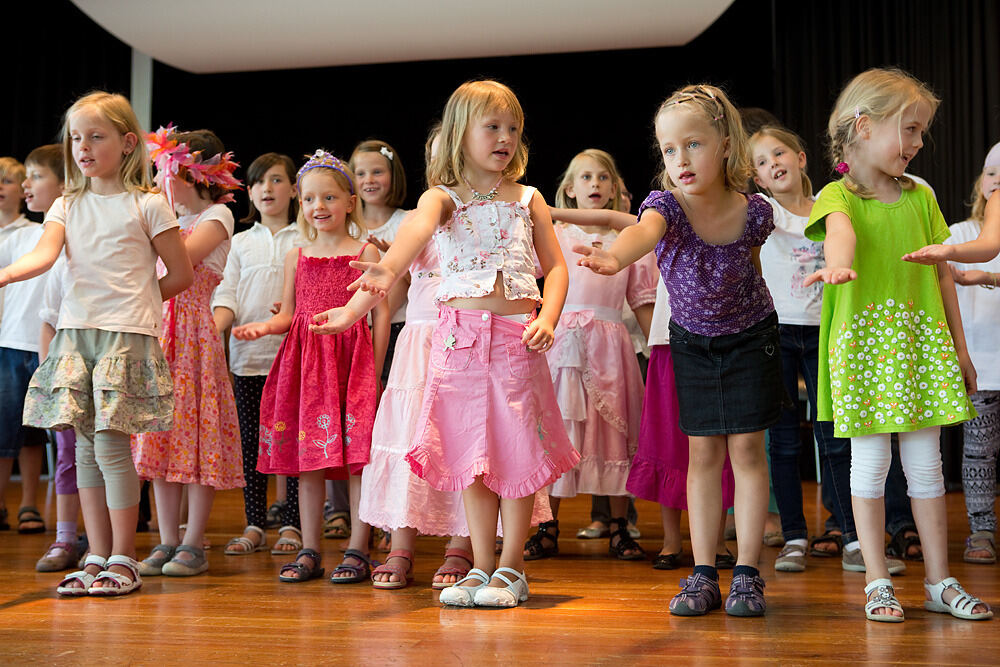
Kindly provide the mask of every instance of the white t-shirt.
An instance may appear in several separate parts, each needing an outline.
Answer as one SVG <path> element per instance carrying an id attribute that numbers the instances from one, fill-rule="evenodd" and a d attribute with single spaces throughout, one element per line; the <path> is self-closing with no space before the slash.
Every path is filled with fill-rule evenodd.
<path id="1" fill-rule="evenodd" d="M 407 212 L 402 209 L 396 209 L 386 222 L 377 228 L 367 230 L 367 234 L 384 241 L 390 242 L 394 241 L 400 226 Z M 390 322 L 393 323 L 401 323 L 405 321 L 406 306 L 407 302 L 405 297 L 398 309 L 392 316 Z M 385 253 L 380 252 L 380 258 Z M 360 240 L 364 241 L 365 237 Z"/>
<path id="2" fill-rule="evenodd" d="M 671 315 L 668 293 L 662 278 L 657 283 L 656 299 L 650 327 L 650 335 L 648 341 L 650 347 L 657 345 L 669 345 L 669 332 L 668 327 Z"/>
<path id="3" fill-rule="evenodd" d="M 38 313 L 38 307 L 46 282 L 45 274 L 27 280 L 11 283 L 5 288 L 3 305 L 4 315 L 0 324 L 0 347 L 38 353 L 41 322 Z M 8 233 L 0 244 L 0 266 L 6 266 L 34 249 L 42 235 L 43 226 L 35 223 L 30 223 Z"/>
<path id="4" fill-rule="evenodd" d="M 61 306 L 57 329 L 93 328 L 111 331 L 135 333 L 159 337 L 162 329 L 162 299 L 156 274 L 157 255 L 151 239 L 179 225 L 166 199 L 161 194 L 127 192 L 113 195 L 100 195 L 86 190 L 67 205 L 66 197 L 59 197 L 45 215 L 46 224 L 62 224 L 65 228 L 69 284 Z"/>
<path id="5" fill-rule="evenodd" d="M 57 326 L 59 313 L 64 295 L 68 285 L 68 266 L 66 261 L 65 254 L 61 254 L 54 265 L 46 274 L 46 283 L 43 291 L 39 317 L 42 322 L 50 325 L 54 330 Z"/>
<path id="6" fill-rule="evenodd" d="M 38 225 L 22 215 L 11 222 L 10 223 L 0 228 L 0 244 L 12 233 L 16 230 L 29 225 Z M 2 312 L 4 288 L 0 287 L 0 318 L 2 318 Z"/>
<path id="7" fill-rule="evenodd" d="M 802 286 L 803 281 L 808 275 L 825 266 L 823 243 L 809 240 L 803 235 L 809 217 L 796 215 L 784 208 L 773 197 L 766 197 L 773 209 L 774 229 L 760 250 L 760 258 L 763 276 L 773 299 L 779 322 L 786 324 L 819 326 L 821 317 L 822 303 L 822 282 L 817 282 L 807 287 Z"/>
<path id="8" fill-rule="evenodd" d="M 1000 391 L 1000 350 L 996 337 L 1000 331 L 1000 290 L 989 290 L 977 285 L 963 286 L 955 284 L 968 351 L 977 372 L 977 384 L 980 390 Z M 979 236 L 982 223 L 970 220 L 950 226 L 951 236 L 944 244 L 958 244 L 974 240 Z M 985 263 L 973 264 L 955 263 L 956 267 L 963 270 L 974 269 L 1000 273 L 1000 256 Z"/>
<path id="9" fill-rule="evenodd" d="M 217 286 L 211 302 L 212 308 L 225 307 L 234 313 L 233 327 L 270 319 L 273 304 L 281 300 L 284 280 L 284 262 L 286 254 L 294 247 L 305 243 L 294 223 L 273 233 L 259 222 L 255 222 L 252 228 L 234 235 L 221 283 Z M 268 374 L 284 335 L 269 335 L 250 342 L 229 337 L 230 371 L 239 376 L 262 376 Z"/>
<path id="10" fill-rule="evenodd" d="M 186 231 L 213 220 L 218 221 L 226 231 L 227 239 L 221 243 L 204 258 L 200 263 L 221 277 L 223 274 L 229 252 L 234 231 L 234 218 L 229 208 L 222 204 L 213 204 L 199 214 L 182 216 L 177 220 L 182 230 Z"/>

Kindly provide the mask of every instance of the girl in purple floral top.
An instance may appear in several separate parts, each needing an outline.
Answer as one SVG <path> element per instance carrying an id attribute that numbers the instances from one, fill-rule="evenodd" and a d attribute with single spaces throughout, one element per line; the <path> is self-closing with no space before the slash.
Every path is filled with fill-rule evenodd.
<path id="1" fill-rule="evenodd" d="M 670 340 L 673 351 L 681 430 L 690 437 L 689 510 L 695 570 L 670 603 L 671 614 L 699 616 L 722 605 L 717 572 L 714 566 L 718 522 L 722 511 L 721 474 L 725 453 L 729 452 L 736 480 L 735 505 L 739 552 L 725 611 L 735 616 L 758 616 L 764 613 L 763 581 L 757 569 L 768 497 L 768 472 L 764 449 L 764 431 L 779 418 L 784 392 L 781 382 L 777 322 L 771 297 L 760 273 L 759 250 L 773 228 L 770 205 L 762 197 L 739 192 L 750 172 L 750 153 L 738 113 L 720 89 L 706 84 L 679 89 L 660 106 L 655 118 L 656 140 L 665 164 L 660 178 L 665 190 L 652 192 L 640 208 L 639 224 L 626 229 L 607 251 L 578 245 L 579 263 L 601 274 L 614 274 L 654 249 L 671 304 Z"/>

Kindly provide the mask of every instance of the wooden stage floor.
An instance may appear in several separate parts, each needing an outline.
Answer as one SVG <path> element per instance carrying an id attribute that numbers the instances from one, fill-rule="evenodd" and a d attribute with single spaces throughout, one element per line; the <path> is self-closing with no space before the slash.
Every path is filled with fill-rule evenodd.
<path id="1" fill-rule="evenodd" d="M 680 577 L 690 572 L 690 555 L 681 570 L 653 571 L 648 562 L 620 562 L 606 557 L 607 542 L 575 540 L 575 530 L 588 522 L 589 496 L 563 502 L 561 557 L 528 563 L 531 599 L 513 610 L 443 609 L 429 585 L 445 544 L 441 538 L 423 538 L 418 542 L 415 585 L 400 591 L 377 591 L 369 585 L 332 586 L 325 578 L 299 585 L 277 582 L 277 565 L 288 559 L 263 553 L 239 557 L 223 556 L 222 545 L 243 526 L 242 497 L 238 491 L 219 494 L 209 529 L 211 571 L 191 579 L 146 578 L 142 592 L 120 599 L 58 599 L 53 590 L 61 575 L 36 573 L 33 565 L 55 533 L 22 537 L 13 532 L 0 533 L 4 580 L 0 592 L 0 664 L 226 664 L 473 665 L 490 664 L 589 665 L 620 664 L 661 665 L 669 662 L 813 664 L 821 663 L 1000 664 L 1000 620 L 969 622 L 922 610 L 922 564 L 913 563 L 894 581 L 908 620 L 901 624 L 866 622 L 863 613 L 864 574 L 843 572 L 838 559 L 809 558 L 805 574 L 775 573 L 772 565 L 778 549 L 764 548 L 760 567 L 767 583 L 768 615 L 755 619 L 732 618 L 720 611 L 701 618 L 674 618 L 666 610 Z M 948 494 L 952 572 L 973 592 L 1000 607 L 998 568 L 961 562 L 966 526 L 962 496 Z M 651 555 L 660 550 L 659 510 L 654 504 L 639 501 L 641 542 Z M 806 508 L 812 532 L 820 526 L 816 484 L 806 484 Z M 339 560 L 338 542 L 325 541 L 325 563 L 328 573 Z M 138 536 L 140 555 L 158 542 L 155 532 Z M 52 490 L 43 507 L 50 530 L 55 525 Z M 7 494 L 7 506 L 17 508 L 20 487 L 13 483 Z M 730 573 L 722 572 L 722 587 L 727 591 Z"/>

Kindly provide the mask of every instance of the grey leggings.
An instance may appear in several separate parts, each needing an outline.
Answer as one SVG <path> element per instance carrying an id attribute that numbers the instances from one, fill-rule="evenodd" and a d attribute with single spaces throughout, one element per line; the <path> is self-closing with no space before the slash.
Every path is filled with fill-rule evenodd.
<path id="1" fill-rule="evenodd" d="M 126 509 L 139 503 L 140 495 L 140 486 L 138 476 L 132 459 L 129 435 L 120 431 L 104 430 L 91 435 L 78 430 L 76 448 L 77 482 L 78 488 L 92 488 L 105 487 L 106 499 L 108 508 L 113 510 Z"/>
<path id="2" fill-rule="evenodd" d="M 997 521 L 994 507 L 997 476 L 997 458 L 1000 445 L 1000 391 L 980 391 L 969 396 L 978 413 L 976 418 L 965 423 L 963 427 L 964 443 L 962 466 L 962 479 L 967 511 L 971 532 L 986 531 L 995 532 Z"/>

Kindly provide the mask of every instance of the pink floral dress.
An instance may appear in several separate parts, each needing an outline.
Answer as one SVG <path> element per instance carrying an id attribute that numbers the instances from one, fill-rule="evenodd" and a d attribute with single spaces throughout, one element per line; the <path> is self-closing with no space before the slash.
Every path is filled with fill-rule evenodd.
<path id="1" fill-rule="evenodd" d="M 377 390 L 371 334 L 364 318 L 340 335 L 321 335 L 312 333 L 307 329 L 315 314 L 347 303 L 353 293 L 346 289 L 361 273 L 348 265 L 355 257 L 347 255 L 323 258 L 303 256 L 300 248 L 295 279 L 296 306 L 291 326 L 270 370 L 262 395 L 258 472 L 295 475 L 303 471 L 330 469 L 329 477 L 342 478 L 348 473 L 359 474 L 368 462 L 377 398 Z"/>
<path id="2" fill-rule="evenodd" d="M 169 365 L 174 385 L 174 405 L 173 430 L 135 435 L 132 439 L 133 456 L 139 476 L 145 479 L 163 479 L 169 482 L 202 484 L 220 489 L 240 488 L 245 485 L 237 414 L 223 346 L 210 309 L 210 298 L 222 277 L 200 262 L 195 268 L 193 286 L 163 304 L 163 334 L 159 341 Z M 180 232 L 185 239 L 191 232 L 191 228 Z"/>

